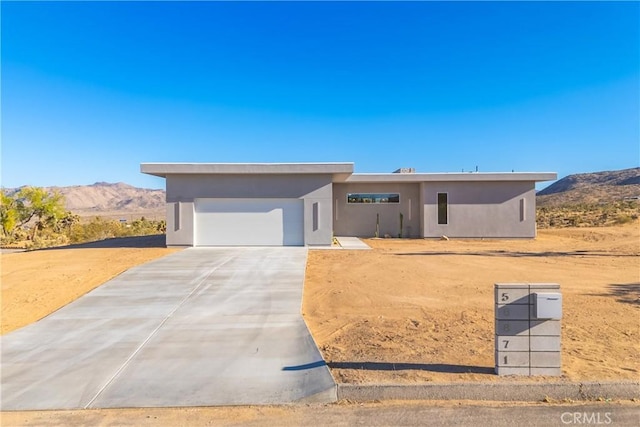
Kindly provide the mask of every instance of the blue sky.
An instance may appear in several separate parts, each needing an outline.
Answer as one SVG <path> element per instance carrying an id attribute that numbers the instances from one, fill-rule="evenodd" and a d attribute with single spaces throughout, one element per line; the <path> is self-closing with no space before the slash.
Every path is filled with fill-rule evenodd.
<path id="1" fill-rule="evenodd" d="M 560 177 L 575 173 L 636 167 L 640 162 L 640 4 L 636 2 L 497 2 L 321 3 L 299 2 L 226 3 L 76 2 L 17 3 L 1 2 L 2 186 L 90 184 L 97 181 L 122 182 L 144 187 L 163 188 L 164 180 L 139 174 L 140 162 L 355 162 L 356 172 L 390 172 L 399 167 L 414 167 L 420 172 L 491 171 L 557 171 Z"/>

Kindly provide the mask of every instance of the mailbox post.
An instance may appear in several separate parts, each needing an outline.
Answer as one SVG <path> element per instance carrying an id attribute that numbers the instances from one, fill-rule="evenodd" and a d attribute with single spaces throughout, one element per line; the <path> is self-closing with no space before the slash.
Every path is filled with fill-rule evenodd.
<path id="1" fill-rule="evenodd" d="M 561 359 L 560 346 L 562 309 L 562 298 L 559 285 L 554 283 L 499 283 L 494 286 L 495 302 L 495 370 L 498 375 L 561 375 Z"/>

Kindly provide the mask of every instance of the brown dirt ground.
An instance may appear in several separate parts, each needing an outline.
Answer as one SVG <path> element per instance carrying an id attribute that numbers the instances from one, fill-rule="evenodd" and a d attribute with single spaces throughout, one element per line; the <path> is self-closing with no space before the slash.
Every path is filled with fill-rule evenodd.
<path id="1" fill-rule="evenodd" d="M 69 249 L 54 249 L 4 254 L 0 256 L 1 280 L 1 305 L 0 328 L 1 334 L 5 334 L 42 318 L 69 303 L 112 278 L 132 267 L 176 251 L 176 249 L 149 247 L 87 248 L 82 245 Z"/>
<path id="2" fill-rule="evenodd" d="M 637 221 L 626 226 L 540 230 L 537 240 L 427 240 L 369 239 L 372 251 L 310 251 L 306 278 L 303 314 L 336 379 L 345 382 L 396 382 L 479 380 L 499 381 L 492 371 L 494 354 L 493 286 L 495 282 L 559 282 L 564 298 L 563 341 L 563 377 L 570 380 L 640 379 L 640 228 Z M 151 236 L 139 240 L 117 239 L 79 247 L 8 254 L 1 256 L 2 281 L 1 330 L 3 334 L 40 319 L 131 267 L 174 251 L 159 246 Z"/>
<path id="3" fill-rule="evenodd" d="M 600 228 L 576 228 L 541 230 L 536 240 L 423 240 L 371 239 L 365 241 L 375 249 L 368 251 L 311 251 L 308 260 L 303 309 L 304 317 L 337 381 L 353 383 L 392 382 L 514 381 L 514 377 L 500 378 L 493 374 L 494 358 L 494 313 L 493 288 L 495 282 L 554 282 L 560 284 L 563 295 L 562 346 L 563 380 L 639 380 L 640 375 L 640 228 L 637 222 L 623 226 Z M 551 380 L 544 377 L 529 378 L 519 377 L 522 381 Z"/>
<path id="4" fill-rule="evenodd" d="M 564 378 L 571 380 L 608 380 L 639 379 L 640 330 L 640 229 L 637 222 L 632 225 L 604 228 L 543 229 L 535 241 L 488 240 L 484 241 L 366 240 L 375 249 L 371 251 L 310 251 L 303 308 L 306 320 L 337 380 L 348 382 L 502 381 L 492 373 L 493 359 L 493 282 L 559 282 L 564 295 L 563 350 Z M 6 254 L 0 257 L 2 272 L 2 334 L 34 322 L 131 267 L 174 251 L 157 247 L 129 247 L 114 241 L 115 247 L 85 247 Z M 21 411 L 0 413 L 0 424 L 9 426 L 100 425 L 188 425 L 243 424 L 263 419 L 268 424 L 298 425 L 308 417 L 306 407 L 279 407 L 126 409 L 71 411 Z M 488 402 L 429 402 L 443 406 L 484 404 Z M 383 405 L 423 405 L 423 402 L 384 402 Z M 518 405 L 511 402 L 494 405 Z"/>

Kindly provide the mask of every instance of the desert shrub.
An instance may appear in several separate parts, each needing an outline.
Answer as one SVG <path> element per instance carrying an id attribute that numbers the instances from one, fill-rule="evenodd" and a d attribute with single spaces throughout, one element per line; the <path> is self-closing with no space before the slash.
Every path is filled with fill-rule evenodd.
<path id="1" fill-rule="evenodd" d="M 106 220 L 100 217 L 96 217 L 88 223 L 82 223 L 74 224 L 71 228 L 69 236 L 71 243 L 80 243 L 92 241 L 103 240 L 109 238 L 117 237 L 120 233 L 120 226 L 119 222 L 111 220 Z"/>
<path id="2" fill-rule="evenodd" d="M 620 225 L 629 223 L 633 221 L 634 219 L 632 215 L 626 214 L 620 214 L 615 218 L 614 223 Z"/>
<path id="3" fill-rule="evenodd" d="M 73 225 L 70 230 L 69 239 L 71 243 L 81 243 L 119 237 L 142 236 L 163 233 L 166 229 L 166 221 L 149 220 L 143 217 L 130 222 L 124 222 L 96 217 L 87 223 L 78 223 Z"/>
<path id="4" fill-rule="evenodd" d="M 37 187 L 24 187 L 18 191 L 11 193 L 0 187 L 0 244 L 32 249 L 64 245 L 70 243 L 81 243 L 118 237 L 147 235 L 164 233 L 166 229 L 166 221 L 148 220 L 142 217 L 131 222 L 111 220 L 96 217 L 87 222 L 82 222 L 79 216 L 69 211 L 64 210 L 64 197 L 56 192 L 48 193 L 45 189 Z"/>
<path id="5" fill-rule="evenodd" d="M 538 207 L 536 220 L 538 228 L 586 227 L 591 227 L 617 225 L 629 223 L 638 219 L 638 202 L 633 200 L 626 200 L 617 202 L 598 204 L 588 204 L 584 203 L 572 205 L 552 206 Z"/>
<path id="6" fill-rule="evenodd" d="M 61 234 L 55 233 L 43 233 L 42 235 L 38 235 L 32 240 L 27 241 L 24 245 L 24 248 L 30 250 L 34 249 L 38 249 L 50 247 L 63 246 L 68 244 L 69 240 L 67 236 Z"/>

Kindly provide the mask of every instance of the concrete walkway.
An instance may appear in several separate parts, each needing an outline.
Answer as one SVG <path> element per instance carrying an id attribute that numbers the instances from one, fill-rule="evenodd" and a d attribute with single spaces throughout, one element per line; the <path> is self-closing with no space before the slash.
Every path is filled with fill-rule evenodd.
<path id="1" fill-rule="evenodd" d="M 190 248 L 130 270 L 40 321 L 2 337 L 1 401 L 3 410 L 231 405 L 244 404 L 271 404 L 305 401 L 328 402 L 336 399 L 335 384 L 300 314 L 307 250 L 303 248 Z"/>
<path id="2" fill-rule="evenodd" d="M 353 250 L 369 250 L 372 248 L 357 237 L 336 237 L 336 239 L 340 245 L 342 249 Z"/>

